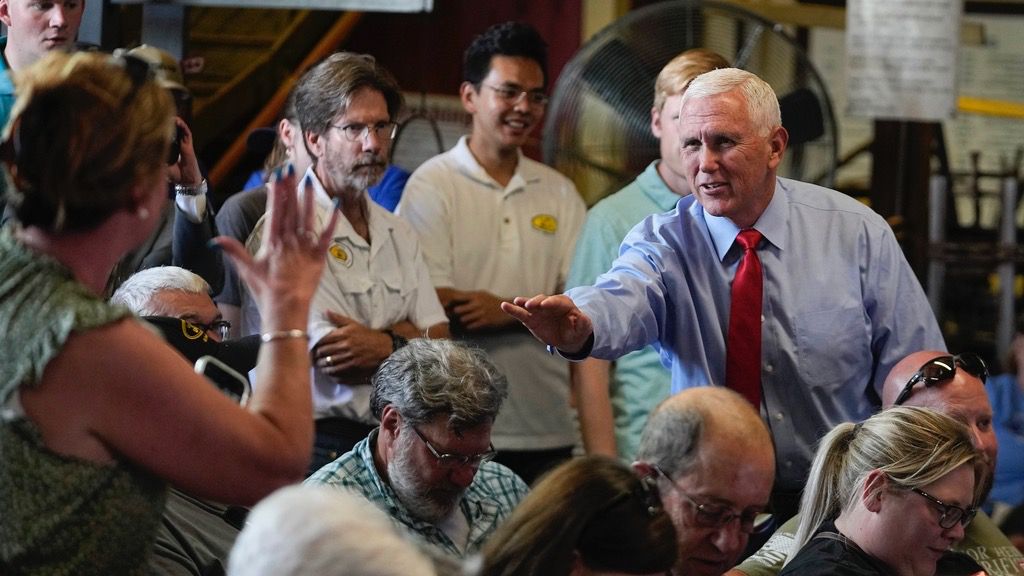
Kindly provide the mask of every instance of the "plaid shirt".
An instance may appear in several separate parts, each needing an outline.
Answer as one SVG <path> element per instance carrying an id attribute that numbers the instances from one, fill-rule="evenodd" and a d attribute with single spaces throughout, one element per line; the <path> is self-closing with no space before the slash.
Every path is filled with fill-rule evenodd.
<path id="1" fill-rule="evenodd" d="M 390 516 L 394 522 L 425 544 L 448 555 L 461 558 L 478 551 L 485 541 L 508 516 L 528 491 L 527 485 L 510 469 L 493 461 L 482 463 L 471 484 L 464 493 L 459 506 L 469 523 L 469 535 L 465 550 L 461 550 L 439 527 L 411 515 L 388 484 L 379 476 L 372 459 L 378 431 L 374 430 L 369 436 L 355 445 L 352 450 L 319 470 L 306 480 L 305 484 L 323 484 L 353 491 L 363 496 Z"/>

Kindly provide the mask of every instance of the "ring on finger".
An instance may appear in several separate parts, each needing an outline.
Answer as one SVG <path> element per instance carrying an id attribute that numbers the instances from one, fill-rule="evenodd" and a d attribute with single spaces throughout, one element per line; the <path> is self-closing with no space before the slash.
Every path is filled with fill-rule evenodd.
<path id="1" fill-rule="evenodd" d="M 332 366 L 333 364 L 333 359 L 331 355 L 329 355 L 324 358 L 324 362 L 326 366 Z"/>

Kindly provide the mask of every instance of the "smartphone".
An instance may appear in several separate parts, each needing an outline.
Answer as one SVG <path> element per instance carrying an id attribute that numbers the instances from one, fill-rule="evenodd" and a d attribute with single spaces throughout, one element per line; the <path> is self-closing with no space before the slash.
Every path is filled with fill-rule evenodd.
<path id="1" fill-rule="evenodd" d="M 171 143 L 168 154 L 167 162 L 168 166 L 174 166 L 179 162 L 181 151 L 181 141 L 184 136 L 184 131 L 181 127 L 176 125 L 175 128 L 175 136 Z"/>
<path id="2" fill-rule="evenodd" d="M 251 386 L 247 378 L 220 360 L 210 355 L 205 355 L 196 360 L 194 370 L 208 379 L 223 393 L 234 400 L 241 406 L 245 406 L 249 400 L 251 393 Z"/>

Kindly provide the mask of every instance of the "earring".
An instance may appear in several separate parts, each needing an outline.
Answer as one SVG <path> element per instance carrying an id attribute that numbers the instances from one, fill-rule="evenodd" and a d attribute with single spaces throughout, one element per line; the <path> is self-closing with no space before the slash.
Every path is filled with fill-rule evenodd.
<path id="1" fill-rule="evenodd" d="M 144 221 L 148 219 L 150 215 L 149 210 L 145 207 L 139 207 L 136 212 L 137 219 Z"/>

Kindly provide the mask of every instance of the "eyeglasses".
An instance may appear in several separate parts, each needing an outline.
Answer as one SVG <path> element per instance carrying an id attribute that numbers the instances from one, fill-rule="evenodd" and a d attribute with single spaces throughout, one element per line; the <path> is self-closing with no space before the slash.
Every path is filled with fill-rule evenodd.
<path id="1" fill-rule="evenodd" d="M 372 125 L 357 123 L 342 125 L 330 125 L 341 132 L 349 142 L 365 141 L 371 131 L 379 141 L 389 141 L 393 139 L 397 132 L 397 123 L 393 122 L 380 122 Z"/>
<path id="2" fill-rule="evenodd" d="M 231 324 L 229 321 L 221 319 L 215 320 L 207 324 L 201 323 L 184 318 L 182 320 L 200 329 L 204 332 L 211 332 L 218 335 L 222 340 L 227 338 L 229 335 Z"/>
<path id="3" fill-rule="evenodd" d="M 949 529 L 959 522 L 965 529 L 977 513 L 977 509 L 973 507 L 964 509 L 958 506 L 947 504 L 925 492 L 917 488 L 911 488 L 912 491 L 930 501 L 940 513 L 939 524 L 943 529 Z"/>
<path id="4" fill-rule="evenodd" d="M 546 105 L 550 99 L 541 89 L 525 90 L 517 86 L 493 86 L 486 84 L 481 84 L 494 91 L 499 98 L 510 104 L 515 105 L 521 103 L 525 97 L 529 104 L 534 106 L 541 107 Z"/>
<path id="5" fill-rule="evenodd" d="M 958 365 L 968 373 L 978 378 L 984 385 L 988 375 L 987 367 L 980 357 L 972 353 L 962 353 L 964 354 L 941 356 L 928 361 L 913 375 L 895 400 L 894 405 L 901 405 L 911 396 L 913 387 L 919 382 L 923 382 L 925 387 L 930 387 L 949 380 L 953 378 Z"/>
<path id="6" fill-rule="evenodd" d="M 653 469 L 665 480 L 672 490 L 691 505 L 695 522 L 698 526 L 706 528 L 719 528 L 727 525 L 738 518 L 740 531 L 747 534 L 763 533 L 773 525 L 771 513 L 749 511 L 737 512 L 728 506 L 705 503 L 700 503 L 682 491 L 668 475 L 658 466 L 654 464 Z"/>
<path id="7" fill-rule="evenodd" d="M 432 455 L 442 467 L 466 466 L 476 468 L 484 463 L 493 460 L 498 453 L 490 443 L 488 450 L 482 453 L 471 455 L 463 455 L 446 453 L 444 454 L 439 453 L 435 448 L 416 427 L 410 426 L 415 433 L 424 444 Z"/>

